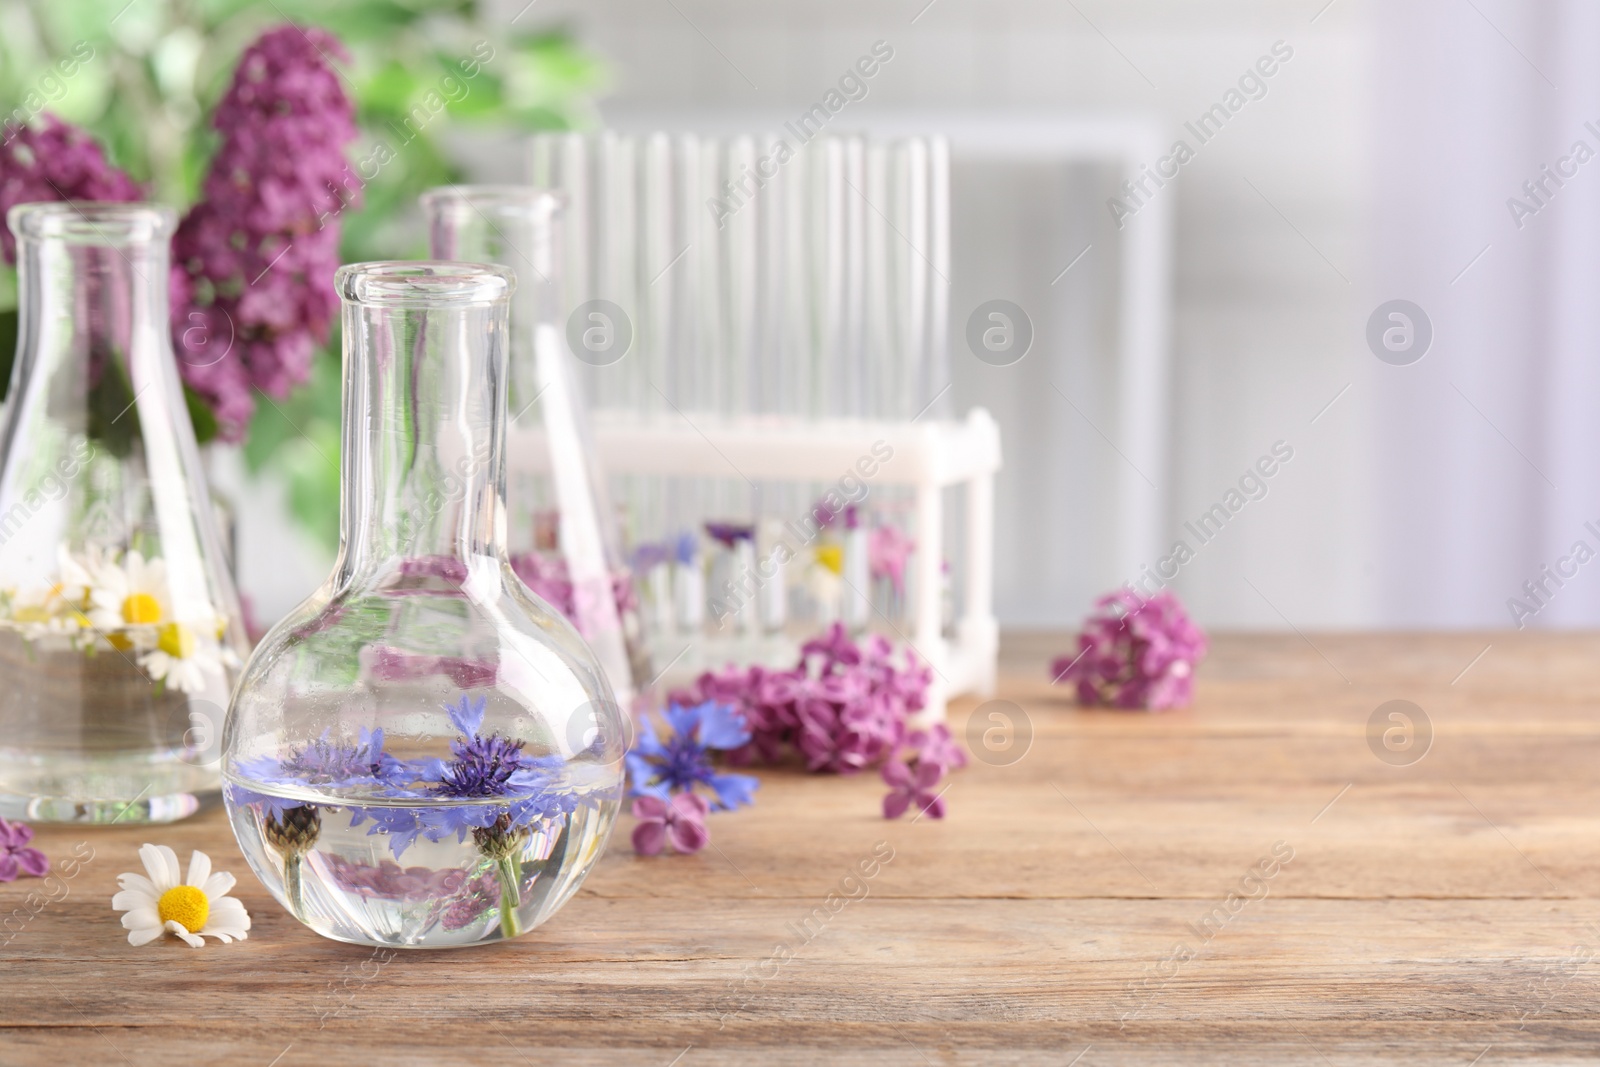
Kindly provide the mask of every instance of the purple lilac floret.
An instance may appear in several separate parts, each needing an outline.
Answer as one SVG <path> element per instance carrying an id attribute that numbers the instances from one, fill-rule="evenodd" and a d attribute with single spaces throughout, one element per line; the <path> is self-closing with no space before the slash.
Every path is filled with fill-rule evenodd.
<path id="1" fill-rule="evenodd" d="M 126 174 L 108 162 L 100 145 L 84 131 L 45 112 L 33 124 L 16 126 L 7 123 L 5 140 L 0 145 L 0 220 L 15 204 L 46 201 L 73 200 L 128 202 L 141 199 L 141 188 Z M 0 248 L 7 263 L 15 263 L 16 254 L 15 239 L 9 228 L 0 223 Z"/>
<path id="2" fill-rule="evenodd" d="M 337 302 L 331 279 L 339 263 L 339 214 L 359 200 L 361 182 L 353 177 L 342 150 L 356 135 L 354 108 L 327 56 L 347 57 L 337 38 L 322 29 L 285 25 L 264 33 L 241 56 L 232 81 L 211 120 L 223 138 L 202 186 L 202 199 L 187 213 L 173 241 L 172 324 L 182 378 L 213 406 L 223 439 L 240 440 L 255 408 L 252 386 L 280 399 L 307 378 L 314 349 L 326 340 Z"/>
<path id="3" fill-rule="evenodd" d="M 718 772 L 712 761 L 712 753 L 740 748 L 750 742 L 750 732 L 741 715 L 730 705 L 707 701 L 696 704 L 670 703 L 663 714 L 669 732 L 659 736 L 651 718 L 643 717 L 635 744 L 626 757 L 630 796 L 651 796 L 666 802 L 673 794 L 694 792 L 697 787 L 706 787 L 716 797 L 716 809 L 727 810 L 753 803 L 753 793 L 760 783 L 754 776 Z"/>
<path id="4" fill-rule="evenodd" d="M 699 851 L 709 843 L 709 831 L 704 822 L 710 808 L 707 801 L 696 793 L 675 793 L 668 801 L 655 796 L 640 796 L 635 799 L 631 811 L 638 821 L 631 838 L 635 851 L 642 855 L 658 855 L 669 843 L 676 852 L 688 854 Z"/>
<path id="5" fill-rule="evenodd" d="M 775 671 L 757 666 L 704 673 L 690 688 L 672 693 L 671 700 L 685 704 L 719 700 L 735 708 L 750 729 L 750 741 L 731 752 L 728 761 L 739 766 L 757 759 L 776 763 L 792 752 L 800 754 L 809 770 L 852 774 L 887 758 L 906 738 L 908 718 L 924 706 L 932 672 L 907 649 L 902 666 L 895 663 L 893 645 L 877 635 L 857 644 L 840 624 L 836 624 L 828 631 L 803 645 L 799 664 L 789 671 Z"/>
<path id="6" fill-rule="evenodd" d="M 881 773 L 882 780 L 891 787 L 883 802 L 883 814 L 886 819 L 897 819 L 914 805 L 924 814 L 933 819 L 942 819 L 946 813 L 941 791 L 935 789 L 947 770 L 939 764 L 917 760 L 907 763 L 891 759 L 884 764 Z"/>
<path id="7" fill-rule="evenodd" d="M 49 870 L 49 861 L 42 851 L 29 845 L 33 838 L 33 830 L 24 823 L 8 821 L 0 817 L 0 882 L 12 882 L 22 875 L 42 878 Z"/>
<path id="8" fill-rule="evenodd" d="M 1207 637 L 1192 621 L 1174 593 L 1164 590 L 1150 599 L 1126 587 L 1099 599 L 1080 633 L 1076 655 L 1061 655 L 1052 666 L 1053 681 L 1075 683 L 1079 700 L 1083 705 L 1152 710 L 1186 706 L 1192 699 L 1196 666 L 1207 651 Z"/>
<path id="9" fill-rule="evenodd" d="M 910 555 L 915 549 L 915 541 L 891 523 L 879 526 L 872 530 L 869 541 L 869 568 L 872 579 L 887 579 L 897 595 L 905 595 L 904 574 Z"/>
<path id="10" fill-rule="evenodd" d="M 948 727 L 942 723 L 938 723 L 925 730 L 917 730 L 910 733 L 906 739 L 906 747 L 910 749 L 916 762 L 923 765 L 937 765 L 947 771 L 967 767 L 968 755 L 955 741 Z"/>

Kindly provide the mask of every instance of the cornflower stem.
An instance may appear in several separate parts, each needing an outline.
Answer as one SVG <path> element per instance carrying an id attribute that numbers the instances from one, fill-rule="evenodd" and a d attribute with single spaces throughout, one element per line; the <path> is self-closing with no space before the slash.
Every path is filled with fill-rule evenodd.
<path id="1" fill-rule="evenodd" d="M 520 860 L 514 851 L 495 859 L 501 889 L 500 910 L 500 922 L 503 937 L 508 939 L 519 936 L 522 931 L 517 911 L 521 903 L 520 889 L 521 873 Z"/>
<path id="2" fill-rule="evenodd" d="M 284 858 L 284 885 L 289 907 L 293 915 L 301 921 L 305 920 L 303 901 L 302 866 L 302 854 L 298 851 L 291 851 Z"/>

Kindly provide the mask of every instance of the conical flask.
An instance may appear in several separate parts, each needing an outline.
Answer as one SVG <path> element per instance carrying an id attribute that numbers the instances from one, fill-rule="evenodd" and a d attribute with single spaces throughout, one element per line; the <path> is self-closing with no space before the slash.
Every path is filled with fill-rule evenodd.
<path id="1" fill-rule="evenodd" d="M 339 269 L 344 365 L 341 545 L 330 579 L 261 640 L 239 681 L 225 729 L 225 799 L 237 838 L 252 869 L 292 914 L 321 935 L 353 943 L 411 948 L 463 945 L 517 936 L 545 920 L 571 896 L 602 852 L 620 804 L 626 728 L 603 669 L 573 626 L 528 590 L 511 569 L 505 538 L 506 322 L 512 272 L 480 263 L 361 263 Z"/>
<path id="2" fill-rule="evenodd" d="M 0 432 L 0 792 L 0 815 L 49 822 L 164 822 L 190 814 L 217 788 L 223 713 L 245 649 L 237 596 L 227 571 L 172 348 L 168 315 L 169 241 L 177 220 L 169 208 L 138 203 L 53 202 L 17 205 L 6 219 L 17 239 L 20 320 L 16 361 Z"/>
<path id="3" fill-rule="evenodd" d="M 422 195 L 422 203 L 429 228 L 431 253 L 437 259 L 500 264 L 514 271 L 518 280 L 510 316 L 510 427 L 516 447 L 539 451 L 548 474 L 527 474 L 509 483 L 508 498 L 516 543 L 511 559 L 519 577 L 572 621 L 604 665 L 620 702 L 630 708 L 651 681 L 635 587 L 621 550 L 616 518 L 589 430 L 574 358 L 566 343 L 562 239 L 564 197 L 532 187 L 509 185 L 465 185 L 436 188 Z"/>

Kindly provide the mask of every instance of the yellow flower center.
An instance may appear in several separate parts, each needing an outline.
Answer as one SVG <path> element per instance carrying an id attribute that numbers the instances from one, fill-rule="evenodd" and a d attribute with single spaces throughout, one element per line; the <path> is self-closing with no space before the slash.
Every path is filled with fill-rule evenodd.
<path id="1" fill-rule="evenodd" d="M 121 611 L 124 621 L 129 625 L 154 624 L 161 620 L 161 612 L 159 602 L 152 595 L 145 593 L 134 593 L 124 600 Z"/>
<path id="2" fill-rule="evenodd" d="M 821 565 L 836 575 L 842 575 L 843 563 L 842 547 L 835 545 L 825 545 L 818 547 L 815 551 L 816 560 Z"/>
<path id="3" fill-rule="evenodd" d="M 186 659 L 194 654 L 196 643 L 195 635 L 188 627 L 180 623 L 170 623 L 160 627 L 158 639 L 158 649 L 175 658 Z"/>
<path id="4" fill-rule="evenodd" d="M 194 886 L 178 885 L 163 893 L 158 902 L 158 916 L 163 925 L 169 921 L 176 921 L 191 933 L 199 933 L 206 923 L 209 915 L 209 901 L 202 890 Z"/>
<path id="5" fill-rule="evenodd" d="M 36 623 L 48 621 L 49 616 L 48 609 L 42 606 L 25 606 L 17 609 L 14 614 L 16 621 L 24 623 Z"/>
<path id="6" fill-rule="evenodd" d="M 132 642 L 122 632 L 110 632 L 105 635 L 107 641 L 116 649 L 123 652 L 130 651 L 133 647 Z"/>

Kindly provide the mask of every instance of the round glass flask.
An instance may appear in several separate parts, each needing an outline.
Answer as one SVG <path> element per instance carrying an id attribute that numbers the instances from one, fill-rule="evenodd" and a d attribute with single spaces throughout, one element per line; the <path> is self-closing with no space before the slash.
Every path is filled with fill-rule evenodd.
<path id="1" fill-rule="evenodd" d="M 17 354 L 0 429 L 0 816 L 50 822 L 163 822 L 189 815 L 218 790 L 223 712 L 246 649 L 236 594 L 228 573 L 174 357 L 168 313 L 169 244 L 176 220 L 170 208 L 134 203 L 54 202 L 17 205 L 7 215 L 18 249 L 19 323 Z"/>
<path id="2" fill-rule="evenodd" d="M 345 942 L 408 948 L 448 947 L 515 937 L 544 921 L 571 896 L 602 852 L 620 805 L 625 724 L 603 669 L 572 625 L 529 591 L 512 570 L 505 543 L 504 472 L 508 302 L 514 283 L 507 269 L 463 263 L 364 263 L 340 268 L 335 282 L 343 304 L 344 432 L 340 550 L 328 582 L 266 635 L 245 668 L 226 724 L 224 756 L 225 798 L 237 838 L 253 870 L 288 910 L 317 933 Z"/>

